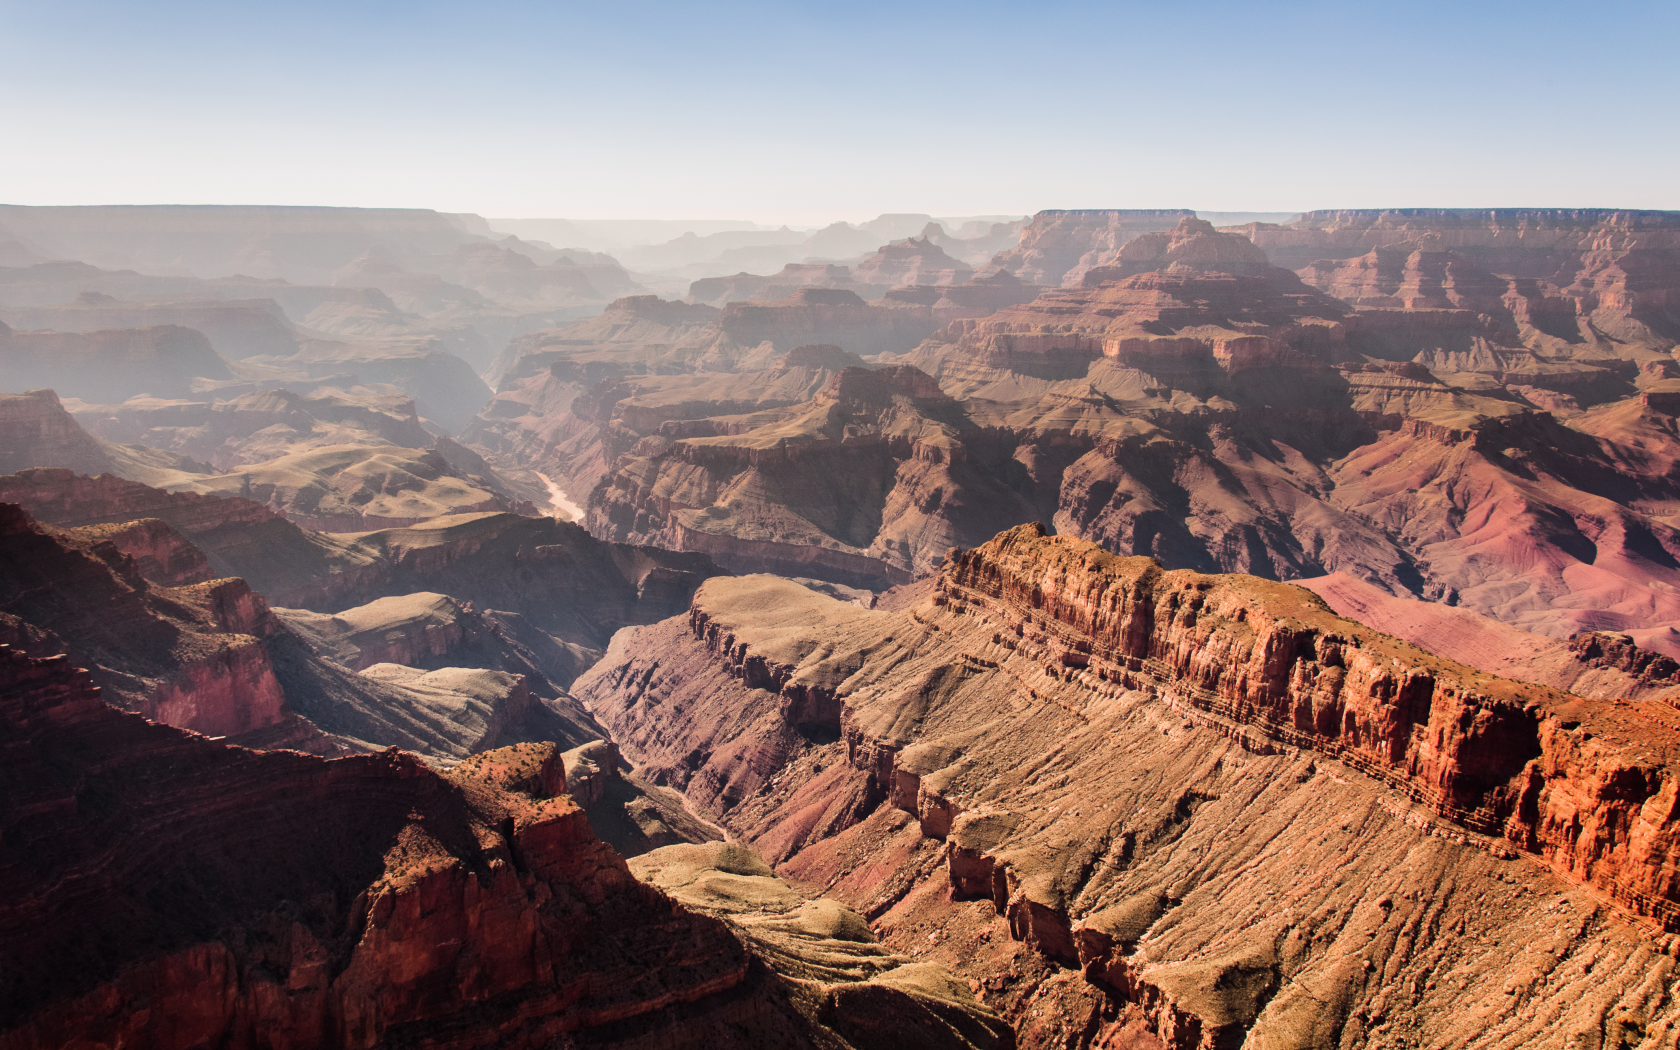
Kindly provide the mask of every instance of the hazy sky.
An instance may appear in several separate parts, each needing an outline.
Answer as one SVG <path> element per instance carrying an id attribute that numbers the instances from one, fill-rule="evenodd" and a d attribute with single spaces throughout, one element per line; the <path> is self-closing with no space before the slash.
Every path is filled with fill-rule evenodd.
<path id="1" fill-rule="evenodd" d="M 1680 2 L 1437 2 L 1021 3 L 397 3 L 375 2 L 209 3 L 0 0 L 0 203 L 239 203 L 419 206 L 506 216 L 728 218 L 813 223 L 901 210 L 946 214 L 1029 212 L 1048 207 L 1150 207 L 1282 211 L 1345 206 L 1600 206 L 1680 208 L 1680 78 L 1673 61 Z"/>

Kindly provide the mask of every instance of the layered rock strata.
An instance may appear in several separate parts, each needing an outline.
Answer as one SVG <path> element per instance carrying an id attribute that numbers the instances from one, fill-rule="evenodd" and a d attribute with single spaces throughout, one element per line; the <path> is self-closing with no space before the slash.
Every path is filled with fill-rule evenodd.
<path id="1" fill-rule="evenodd" d="M 763 577 L 711 582 L 686 618 L 627 633 L 576 689 L 643 772 L 667 780 L 792 877 L 816 882 L 872 920 L 889 945 L 953 965 L 1014 1023 L 1023 1044 L 1089 1046 L 1152 1038 L 1170 1046 L 1427 1044 L 1560 1046 L 1614 1028 L 1628 1046 L 1657 1047 L 1677 1031 L 1671 990 L 1680 887 L 1673 882 L 1680 716 L 1664 702 L 1593 701 L 1484 675 L 1337 617 L 1305 591 L 1260 579 L 1176 572 L 1024 526 L 949 559 L 934 593 L 902 612 L 860 610 Z M 1474 1033 L 1461 1026 L 1469 1010 L 1483 1019 Z"/>
<path id="2" fill-rule="evenodd" d="M 667 846 L 631 860 L 630 867 L 637 877 L 665 891 L 686 908 L 723 920 L 760 957 L 773 959 L 790 997 L 803 1011 L 817 1016 L 853 1047 L 925 1045 L 946 1042 L 979 1047 L 1014 1047 L 1012 1030 L 976 1000 L 967 984 L 944 968 L 895 953 L 881 944 L 863 917 L 838 901 L 822 898 L 810 900 L 781 880 L 763 860 L 741 845 L 718 842 Z"/>
<path id="3" fill-rule="evenodd" d="M 1171 229 L 1187 218 L 1194 219 L 1194 212 L 1179 210 L 1090 209 L 1086 210 L 1049 210 L 1036 213 L 1022 231 L 1018 245 L 995 254 L 990 266 L 1008 270 L 1021 279 L 1054 287 L 1080 281 L 1085 270 L 1141 234 Z"/>
<path id="4" fill-rule="evenodd" d="M 224 380 L 232 377 L 226 361 L 217 354 L 199 331 L 174 325 L 81 332 L 18 332 L 0 323 L 0 389 L 17 392 L 52 387 L 65 395 L 93 401 L 119 401 L 143 392 L 155 397 L 178 397 L 190 394 L 195 380 Z"/>
<path id="5" fill-rule="evenodd" d="M 445 779 L 399 751 L 330 763 L 289 753 L 255 753 L 214 743 L 108 709 L 87 679 L 64 664 L 0 650 L 0 691 L 7 728 L 5 838 L 14 844 L 0 870 L 10 905 L 0 915 L 8 945 L 0 1044 L 8 1047 L 157 1045 L 374 1046 L 401 1040 L 432 1046 L 539 1046 L 567 1032 L 590 1031 L 609 1045 L 684 1020 L 702 1029 L 732 1012 L 723 1002 L 692 1009 L 746 983 L 748 956 L 720 923 L 687 913 L 631 877 L 621 860 L 594 839 L 580 809 L 559 793 L 564 776 L 494 777 L 495 766 L 553 766 L 553 749 L 505 754 Z M 75 802 L 90 768 L 105 803 L 95 811 Z"/>
<path id="6" fill-rule="evenodd" d="M 703 552 L 730 570 L 816 577 L 846 585 L 878 588 L 906 581 L 928 568 L 951 543 L 974 543 L 1012 522 L 1034 515 L 1033 503 L 1009 485 L 1022 472 L 928 375 L 913 367 L 897 366 L 876 370 L 848 367 L 834 375 L 820 394 L 807 404 L 736 419 L 730 425 L 696 426 L 642 455 L 627 455 L 591 495 L 585 524 L 598 538 Z"/>
<path id="7" fill-rule="evenodd" d="M 321 626 L 333 618 L 289 613 L 281 618 L 240 578 L 205 579 L 180 585 L 169 577 L 185 563 L 200 577 L 206 558 L 161 520 L 55 530 L 32 523 L 15 505 L 1 504 L 7 541 L 0 563 L 0 635 L 42 654 L 67 654 L 90 669 L 112 703 L 165 723 L 259 748 L 292 748 L 327 754 L 374 751 L 393 745 L 445 760 L 504 744 L 532 740 L 563 741 L 569 746 L 601 737 L 603 730 L 536 667 L 536 660 L 503 627 L 447 600 L 399 615 L 413 601 L 360 617 L 368 635 L 395 634 L 376 655 L 408 657 L 432 669 L 357 660 L 353 644 Z M 136 550 L 136 540 L 160 535 L 169 542 Z M 360 675 L 333 658 L 343 656 L 367 669 Z M 453 657 L 448 665 L 428 648 Z"/>
<path id="8" fill-rule="evenodd" d="M 245 466 L 223 475 L 180 482 L 173 487 L 183 491 L 234 496 L 264 504 L 305 528 L 326 532 L 358 532 L 412 525 L 438 517 L 473 512 L 535 510 L 498 492 L 488 480 L 460 474 L 439 451 L 390 446 L 330 445 L 284 455 L 269 461 Z"/>
<path id="9" fill-rule="evenodd" d="M 109 476 L 89 478 L 61 470 L 36 470 L 0 477 L 0 500 L 15 500 L 42 521 L 62 526 L 105 526 L 151 516 L 163 520 L 200 550 L 216 576 L 239 576 L 279 606 L 330 616 L 390 597 L 425 592 L 447 596 L 451 608 L 473 607 L 474 629 L 463 634 L 461 642 L 487 665 L 526 675 L 533 668 L 562 688 L 589 664 L 621 625 L 658 621 L 685 607 L 696 586 L 721 570 L 705 556 L 599 542 L 578 526 L 549 519 L 490 513 L 445 516 L 413 527 L 334 536 L 305 530 L 249 499 L 162 491 Z M 423 643 L 403 644 L 385 654 L 412 658 L 435 669 Z M 358 633 L 328 624 L 327 637 L 315 639 L 332 653 L 341 635 Z M 370 614 L 366 626 L 371 630 L 387 620 Z"/>
<path id="10" fill-rule="evenodd" d="M 442 775 L 397 749 L 332 762 L 288 752 L 252 752 L 110 709 L 88 677 L 63 658 L 35 659 L 0 645 L 0 832 L 12 847 L 0 861 L 0 930 L 9 948 L 0 968 L 8 993 L 0 1009 L 0 1046 L 11 1048 L 213 1045 L 239 1048 L 305 1046 L 549 1047 L 557 1040 L 604 1047 L 868 1046 L 907 1010 L 952 1018 L 917 1044 L 937 1048 L 1009 1046 L 1008 1030 L 936 966 L 851 996 L 857 977 L 845 973 L 811 996 L 809 967 L 823 958 L 825 926 L 823 901 L 796 910 L 811 946 L 801 959 L 767 936 L 745 943 L 725 922 L 684 906 L 627 870 L 625 861 L 595 837 L 581 807 L 569 797 L 562 755 L 554 743 L 517 745 L 475 756 Z"/>
<path id="11" fill-rule="evenodd" d="M 48 465 L 93 474 L 109 473 L 128 479 L 163 485 L 210 472 L 207 465 L 197 464 L 179 455 L 135 446 L 125 446 L 95 437 L 82 428 L 64 407 L 54 390 L 39 389 L 20 394 L 0 394 L 0 469 L 9 472 Z"/>

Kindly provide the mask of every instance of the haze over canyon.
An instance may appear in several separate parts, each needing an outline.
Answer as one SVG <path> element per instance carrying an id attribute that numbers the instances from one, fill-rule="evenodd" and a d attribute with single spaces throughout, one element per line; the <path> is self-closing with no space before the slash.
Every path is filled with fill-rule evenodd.
<path id="1" fill-rule="evenodd" d="M 944 215 L 901 213 L 827 224 L 493 216 L 412 208 L 2 205 L 0 235 L 0 1050 L 163 1048 L 1060 1048 L 1064 1050 L 1660 1050 L 1680 1041 L 1680 210 L 1385 208 L 1288 213 L 1109 208 Z"/>

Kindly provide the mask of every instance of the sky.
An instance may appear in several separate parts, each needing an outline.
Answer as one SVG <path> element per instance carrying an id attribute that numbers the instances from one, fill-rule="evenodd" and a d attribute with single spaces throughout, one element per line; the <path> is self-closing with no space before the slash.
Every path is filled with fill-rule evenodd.
<path id="1" fill-rule="evenodd" d="M 1346 207 L 1612 207 L 1680 209 L 1680 80 L 1672 61 L 1680 4 L 1663 2 L 1300 2 L 780 3 L 358 2 L 227 3 L 0 0 L 0 204 L 216 203 L 420 207 L 511 217 L 739 219 L 806 226 L 891 212 L 1013 215 L 1060 207 L 1185 207 L 1208 211 L 1285 211 Z"/>

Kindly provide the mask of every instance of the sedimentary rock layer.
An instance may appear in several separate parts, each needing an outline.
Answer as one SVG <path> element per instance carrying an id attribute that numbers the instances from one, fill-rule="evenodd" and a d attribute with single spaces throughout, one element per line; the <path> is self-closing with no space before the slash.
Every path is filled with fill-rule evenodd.
<path id="1" fill-rule="evenodd" d="M 7 995 L 0 1013 L 0 1044 L 9 1048 L 219 1045 L 368 1047 L 400 1041 L 429 1046 L 539 1046 L 566 1031 L 634 1034 L 695 1017 L 683 1007 L 743 985 L 748 956 L 720 923 L 689 914 L 630 876 L 622 860 L 594 839 L 580 809 L 565 797 L 552 746 L 503 753 L 446 779 L 400 751 L 330 762 L 290 753 L 256 753 L 211 742 L 107 708 L 87 678 L 60 658 L 45 662 L 0 649 L 0 711 L 5 721 L 5 860 L 0 863 Z M 544 773 L 497 785 L 498 765 Z"/>
<path id="2" fill-rule="evenodd" d="M 1676 828 L 1680 711 L 1664 702 L 1594 701 L 1485 675 L 1337 617 L 1306 591 L 1261 579 L 1174 571 L 1025 526 L 949 559 L 933 590 L 901 611 L 864 611 L 761 576 L 709 582 L 686 618 L 627 632 L 575 689 L 645 774 L 673 785 L 792 877 L 817 883 L 873 921 L 889 945 L 953 965 L 1014 1023 L 1023 1044 L 1087 1046 L 1149 1038 L 1170 1046 L 1557 1045 L 1614 1031 L 1627 1045 L 1656 1048 L 1675 1035 Z"/>
<path id="3" fill-rule="evenodd" d="M 9 845 L 0 861 L 0 933 L 9 949 L 0 962 L 0 1047 L 15 1050 L 213 1045 L 236 1048 L 420 1046 L 530 1048 L 579 1043 L 603 1047 L 865 1046 L 907 1013 L 925 1015 L 917 1045 L 951 1049 L 1012 1046 L 1007 1029 L 939 967 L 908 967 L 899 979 L 865 983 L 853 972 L 816 985 L 809 970 L 824 959 L 824 929 L 807 920 L 802 952 L 775 951 L 770 936 L 746 945 L 722 922 L 684 907 L 629 872 L 623 859 L 595 837 L 581 807 L 568 796 L 563 755 L 554 743 L 519 745 L 481 754 L 440 775 L 397 749 L 330 762 L 290 752 L 252 752 L 115 711 L 65 658 L 34 659 L 0 644 L 0 834 Z M 833 910 L 807 906 L 798 917 L 819 920 Z"/>

